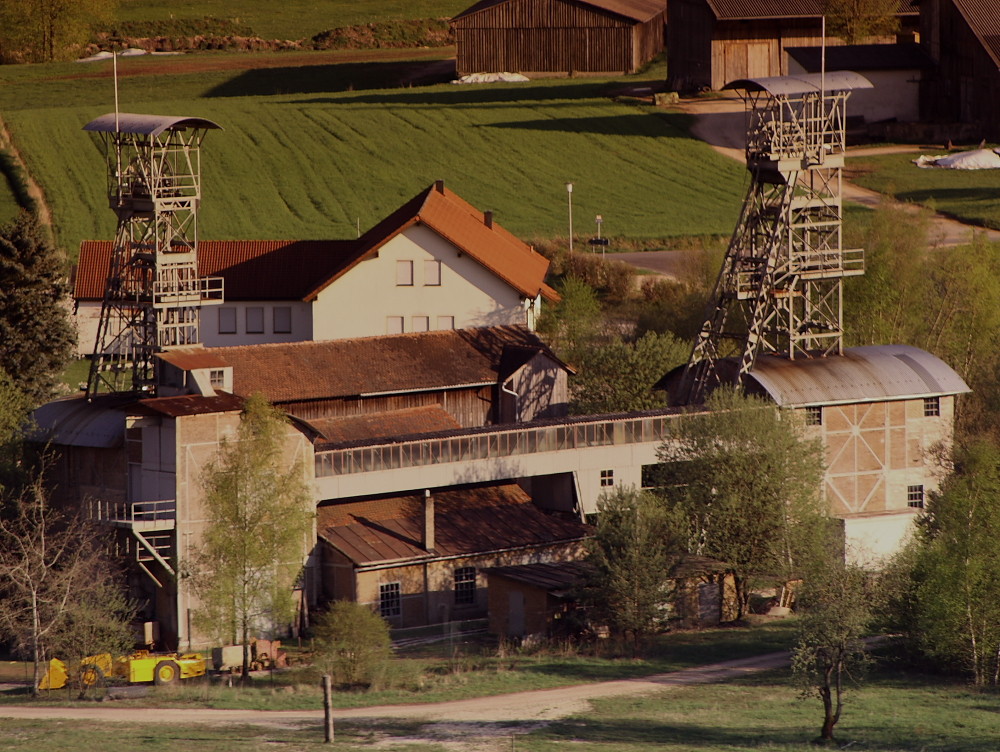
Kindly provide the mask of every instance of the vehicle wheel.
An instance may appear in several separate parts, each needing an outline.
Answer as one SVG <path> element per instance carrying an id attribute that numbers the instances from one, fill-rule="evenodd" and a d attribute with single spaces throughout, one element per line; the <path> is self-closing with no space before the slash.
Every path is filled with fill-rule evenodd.
<path id="1" fill-rule="evenodd" d="M 179 679 L 180 675 L 178 664 L 170 659 L 159 663 L 155 666 L 154 673 L 154 681 L 155 685 L 160 686 L 169 685 L 174 683 Z"/>
<path id="2" fill-rule="evenodd" d="M 80 683 L 83 690 L 104 684 L 105 675 L 101 668 L 93 664 L 84 664 L 80 670 Z"/>

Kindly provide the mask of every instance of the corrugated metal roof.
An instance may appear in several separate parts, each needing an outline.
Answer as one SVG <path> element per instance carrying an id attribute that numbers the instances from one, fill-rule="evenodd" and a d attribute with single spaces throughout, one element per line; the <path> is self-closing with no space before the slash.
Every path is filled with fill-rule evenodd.
<path id="1" fill-rule="evenodd" d="M 971 390 L 958 374 L 940 359 L 918 348 L 905 345 L 880 345 L 849 348 L 840 356 L 793 361 L 773 356 L 760 356 L 750 376 L 779 405 L 789 407 L 913 398 L 965 393 Z"/>
<path id="2" fill-rule="evenodd" d="M 592 529 L 583 523 L 546 513 L 534 505 L 526 493 L 517 484 L 503 484 L 432 491 L 434 502 L 435 548 L 430 552 L 422 547 L 424 508 L 423 492 L 406 495 L 379 497 L 368 500 L 322 505 L 317 510 L 319 535 L 357 565 L 368 565 L 434 557 L 479 554 L 514 548 L 549 545 L 580 540 L 590 536 Z"/>
<path id="3" fill-rule="evenodd" d="M 141 406 L 151 411 L 170 417 L 175 417 L 241 411 L 244 405 L 244 401 L 241 397 L 224 393 L 219 393 L 214 396 L 190 395 L 144 399 L 139 402 Z"/>
<path id="4" fill-rule="evenodd" d="M 486 572 L 491 577 L 497 576 L 544 590 L 559 597 L 579 583 L 592 571 L 593 567 L 583 562 L 553 562 L 488 568 Z"/>
<path id="5" fill-rule="evenodd" d="M 574 0 L 581 5 L 590 6 L 626 18 L 639 22 L 646 22 L 666 10 L 666 0 Z M 450 19 L 452 23 L 466 19 L 480 12 L 512 0 L 481 0 Z"/>
<path id="6" fill-rule="evenodd" d="M 954 0 L 955 5 L 994 62 L 1000 67 L 1000 7 L 995 0 Z"/>
<path id="7" fill-rule="evenodd" d="M 215 348 L 208 350 L 233 368 L 234 392 L 246 396 L 258 392 L 274 403 L 450 388 L 464 388 L 497 383 L 503 351 L 508 346 L 534 347 L 538 352 L 549 352 L 537 335 L 520 326 L 500 326 L 325 341 L 312 341 Z M 181 355 L 194 351 L 178 350 Z"/>
<path id="8" fill-rule="evenodd" d="M 818 18 L 825 13 L 825 0 L 707 0 L 710 8 L 718 20 L 746 20 L 780 18 Z M 897 17 L 910 17 L 918 15 L 918 11 L 904 6 L 897 13 Z M 981 0 L 986 3 L 991 0 Z"/>
<path id="9" fill-rule="evenodd" d="M 426 406 L 369 414 L 330 418 L 316 418 L 304 421 L 318 433 L 323 441 L 332 443 L 393 437 L 402 437 L 461 428 L 460 424 L 439 405 Z"/>
<path id="10" fill-rule="evenodd" d="M 727 89 L 753 91 L 766 91 L 775 96 L 791 96 L 819 92 L 824 86 L 826 91 L 847 91 L 874 88 L 869 80 L 855 71 L 831 71 L 825 74 L 809 73 L 787 76 L 740 79 L 728 83 L 722 88 Z"/>
<path id="11" fill-rule="evenodd" d="M 914 43 L 899 43 L 893 44 L 849 45 L 826 47 L 826 67 L 831 70 L 845 69 L 860 70 L 905 70 L 920 69 L 932 66 L 933 61 L 922 45 Z M 811 73 L 818 73 L 821 69 L 822 47 L 789 47 L 785 49 L 788 55 Z"/>
<path id="12" fill-rule="evenodd" d="M 130 113 L 109 113 L 92 120 L 82 128 L 87 131 L 100 132 L 116 132 L 143 135 L 157 136 L 168 130 L 181 130 L 189 128 L 214 129 L 222 129 L 219 125 L 207 119 L 195 117 L 188 117 L 166 116 Z"/>
<path id="13" fill-rule="evenodd" d="M 126 406 L 135 404 L 135 397 L 118 395 L 101 395 L 90 402 L 80 395 L 46 403 L 33 411 L 32 418 L 37 428 L 32 439 L 57 445 L 102 448 L 113 448 L 122 445 L 125 429 Z"/>

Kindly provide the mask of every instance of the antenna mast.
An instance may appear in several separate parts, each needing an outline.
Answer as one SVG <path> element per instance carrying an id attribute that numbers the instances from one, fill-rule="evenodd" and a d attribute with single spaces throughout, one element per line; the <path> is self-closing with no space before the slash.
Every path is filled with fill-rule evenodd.
<path id="1" fill-rule="evenodd" d="M 207 131 L 220 126 L 206 119 L 120 113 L 116 110 L 89 123 L 83 129 L 103 135 L 107 167 L 109 204 L 118 220 L 87 389 L 88 400 L 101 392 L 151 392 L 155 385 L 154 353 L 173 348 L 200 343 L 200 306 L 223 302 L 222 278 L 199 278 L 197 268 L 197 217 L 201 194 L 200 171 L 200 145 Z"/>

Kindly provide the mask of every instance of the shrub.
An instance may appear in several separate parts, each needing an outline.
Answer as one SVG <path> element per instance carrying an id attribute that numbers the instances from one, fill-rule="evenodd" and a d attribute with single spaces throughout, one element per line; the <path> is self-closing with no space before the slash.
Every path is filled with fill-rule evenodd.
<path id="1" fill-rule="evenodd" d="M 369 688 L 378 684 L 382 678 L 391 655 L 391 643 L 388 623 L 366 606 L 347 601 L 336 601 L 318 619 L 315 631 L 315 664 L 322 672 L 330 674 L 333 682 L 341 686 Z"/>

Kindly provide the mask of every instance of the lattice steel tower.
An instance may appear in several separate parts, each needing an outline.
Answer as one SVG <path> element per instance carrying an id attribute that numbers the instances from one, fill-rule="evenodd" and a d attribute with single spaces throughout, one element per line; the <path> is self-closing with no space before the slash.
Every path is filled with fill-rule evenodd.
<path id="1" fill-rule="evenodd" d="M 207 131 L 220 127 L 207 119 L 114 113 L 92 120 L 83 129 L 102 134 L 106 153 L 109 203 L 118 220 L 87 389 L 88 400 L 100 392 L 150 391 L 155 383 L 154 352 L 200 343 L 200 306 L 223 302 L 222 278 L 199 278 L 197 267 L 197 218 L 201 195 L 200 146 Z"/>
<path id="2" fill-rule="evenodd" d="M 671 400 L 676 404 L 700 404 L 711 389 L 727 382 L 741 385 L 760 354 L 771 354 L 793 359 L 824 356 L 842 353 L 842 278 L 863 273 L 863 250 L 843 250 L 841 185 L 845 146 L 846 102 L 852 89 L 871 88 L 871 83 L 857 73 L 843 72 L 741 80 L 727 84 L 744 98 L 747 120 L 746 161 L 752 179 L 715 288 L 713 297 L 690 358 Z"/>

